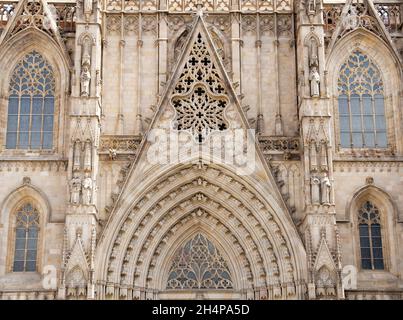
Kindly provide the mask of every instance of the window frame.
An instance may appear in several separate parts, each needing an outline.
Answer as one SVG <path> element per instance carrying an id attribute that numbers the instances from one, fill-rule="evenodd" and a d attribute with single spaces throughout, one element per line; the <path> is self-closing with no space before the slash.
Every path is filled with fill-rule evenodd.
<path id="1" fill-rule="evenodd" d="M 7 110 L 5 119 L 6 121 L 4 143 L 3 148 L 9 152 L 15 152 L 19 153 L 23 152 L 53 153 L 57 143 L 57 139 L 55 139 L 57 126 L 56 127 L 57 117 L 56 99 L 57 86 L 56 75 L 52 63 L 40 51 L 33 49 L 23 54 L 12 67 L 9 74 L 7 84 L 8 84 L 5 110 Z M 31 57 L 38 59 L 44 63 L 44 69 L 35 74 L 37 76 L 44 70 L 50 71 L 52 74 L 50 78 L 43 77 L 34 79 L 28 76 L 28 86 L 25 90 L 20 87 L 16 89 L 13 84 L 19 85 L 14 81 L 23 79 L 26 75 L 22 75 L 16 76 L 19 67 L 24 67 L 25 72 L 27 67 L 23 65 Z M 36 132 L 33 127 L 33 121 L 35 116 L 40 114 L 35 113 L 34 106 L 36 100 L 40 97 L 41 111 L 40 115 L 41 119 L 40 124 L 40 144 L 36 147 L 33 146 L 33 137 Z M 45 129 L 45 119 L 50 115 L 46 112 L 47 101 L 51 98 L 53 111 L 52 118 L 52 136 L 49 142 L 53 145 L 49 148 L 45 147 L 45 134 L 51 131 Z M 17 110 L 15 114 L 17 122 L 15 130 L 10 132 L 9 128 L 10 110 L 12 97 L 16 102 L 16 106 Z M 21 130 L 21 122 L 23 113 L 21 111 L 24 99 L 29 101 L 29 112 L 23 115 L 28 118 L 28 126 L 27 130 Z M 30 80 L 36 80 L 38 85 L 40 80 L 44 80 L 43 85 L 43 89 L 37 92 L 30 90 Z M 21 146 L 21 139 L 22 133 L 27 133 L 27 141 L 26 146 Z M 9 133 L 15 134 L 15 140 L 10 148 L 8 139 Z"/>
<path id="2" fill-rule="evenodd" d="M 26 197 L 17 202 L 12 208 L 9 215 L 9 221 L 8 244 L 8 250 L 6 267 L 6 272 L 12 274 L 36 274 L 41 273 L 43 265 L 42 261 L 43 255 L 43 230 L 44 212 L 39 204 L 34 198 L 30 197 Z M 14 266 L 16 243 L 17 215 L 17 213 L 21 207 L 28 203 L 32 205 L 38 211 L 39 217 L 36 255 L 36 271 L 14 271 Z"/>
<path id="3" fill-rule="evenodd" d="M 387 118 L 388 99 L 386 94 L 387 90 L 383 75 L 382 70 L 373 58 L 364 50 L 360 48 L 353 48 L 344 58 L 341 64 L 338 64 L 337 71 L 335 77 L 334 113 L 337 120 L 335 121 L 336 137 L 336 146 L 338 151 L 350 153 L 358 150 L 374 150 L 382 152 L 386 152 L 390 150 L 391 142 L 389 131 L 390 125 Z M 339 80 L 342 75 L 343 66 L 349 62 L 351 56 L 358 52 L 368 58 L 369 63 L 374 65 L 379 73 L 380 81 L 382 84 L 382 94 L 371 89 L 371 93 L 365 92 L 358 93 L 356 92 L 350 92 L 350 88 L 340 91 Z M 384 128 L 378 130 L 376 125 L 378 113 L 376 111 L 376 106 L 377 96 L 382 95 L 383 107 Z M 347 131 L 342 129 L 341 122 L 341 116 L 343 115 L 340 111 L 340 100 L 342 96 L 345 101 L 347 112 L 345 116 L 348 121 L 349 127 Z M 358 132 L 354 127 L 353 122 L 354 115 L 351 106 L 352 98 L 357 98 L 358 106 L 360 111 L 356 116 L 360 122 L 360 128 Z M 385 134 L 386 141 L 386 145 L 381 147 L 377 145 L 377 134 Z M 371 114 L 365 114 L 364 97 L 370 98 L 371 104 Z M 365 134 L 373 134 L 373 146 L 365 146 Z M 372 119 L 372 131 L 365 130 L 365 119 L 369 115 Z M 353 145 L 355 133 L 360 134 L 362 145 L 356 147 Z M 342 134 L 348 134 L 350 146 L 344 146 L 342 142 Z"/>

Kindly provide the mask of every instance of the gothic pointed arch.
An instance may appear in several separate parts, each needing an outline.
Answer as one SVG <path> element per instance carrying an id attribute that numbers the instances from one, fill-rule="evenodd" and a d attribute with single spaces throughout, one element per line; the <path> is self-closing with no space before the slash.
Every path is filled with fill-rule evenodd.
<path id="1" fill-rule="evenodd" d="M 174 290 L 177 289 L 233 289 L 233 284 L 231 274 L 227 262 L 221 252 L 211 240 L 200 232 L 195 235 L 178 249 L 173 257 L 169 271 L 166 288 Z"/>
<path id="2" fill-rule="evenodd" d="M 181 57 L 161 99 L 147 134 L 148 138 L 144 140 L 116 199 L 108 220 L 102 232 L 97 250 L 96 275 L 99 285 L 100 297 L 112 299 L 125 298 L 155 298 L 166 297 L 166 276 L 171 265 L 172 249 L 187 240 L 179 238 L 184 234 L 190 237 L 201 229 L 213 239 L 220 252 L 227 255 L 226 261 L 231 272 L 234 289 L 242 291 L 244 296 L 259 299 L 291 299 L 303 296 L 303 281 L 306 277 L 305 250 L 284 200 L 253 136 L 245 140 L 251 148 L 245 167 L 239 168 L 233 163 L 221 161 L 218 154 L 212 154 L 201 147 L 223 134 L 238 131 L 244 136 L 248 131 L 249 125 L 241 106 L 200 12 L 196 17 Z M 153 162 L 161 157 L 153 155 L 161 146 L 152 139 L 158 138 L 157 132 L 179 135 L 179 146 L 184 140 L 196 147 L 197 153 L 189 155 L 185 149 L 177 151 L 180 161 Z M 143 186 L 138 184 L 140 178 Z M 194 233 L 188 234 L 190 228 Z"/>
<path id="3" fill-rule="evenodd" d="M 368 31 L 359 29 L 351 32 L 340 40 L 335 46 L 328 56 L 326 63 L 326 68 L 328 71 L 328 81 L 327 85 L 332 99 L 334 119 L 335 144 L 337 152 L 351 152 L 347 150 L 341 150 L 342 143 L 340 133 L 342 128 L 340 121 L 339 95 L 344 93 L 340 88 L 340 77 L 343 66 L 351 58 L 360 54 L 376 67 L 371 68 L 377 72 L 382 82 L 382 92 L 384 109 L 386 134 L 387 142 L 383 144 L 383 149 L 382 153 L 393 154 L 402 148 L 401 142 L 397 138 L 401 133 L 401 129 L 394 125 L 393 114 L 395 115 L 400 113 L 398 106 L 399 97 L 393 88 L 397 88 L 401 86 L 402 74 L 395 68 L 390 67 L 396 64 L 401 65 L 393 51 L 382 41 Z M 377 92 L 372 93 L 375 96 Z"/>
<path id="4" fill-rule="evenodd" d="M 70 78 L 70 61 L 66 56 L 54 42 L 50 41 L 48 36 L 34 29 L 30 28 L 21 31 L 5 43 L 0 48 L 0 65 L 3 71 L 3 76 L 0 80 L 0 91 L 3 96 L 8 98 L 12 93 L 10 90 L 11 82 L 17 66 L 27 55 L 34 52 L 43 59 L 48 67 L 45 69 L 51 70 L 51 76 L 54 80 L 53 90 L 53 113 L 54 117 L 53 124 L 53 131 L 54 133 L 50 150 L 54 153 L 60 152 L 63 145 L 64 120 L 64 116 L 67 105 L 67 95 Z M 8 113 L 6 109 L 1 116 L 3 122 L 7 123 Z M 1 145 L 6 146 L 6 137 L 5 132 L 0 137 Z M 10 153 L 10 151 L 2 148 L 2 151 Z M 43 75 L 49 78 L 49 72 Z M 31 70 L 30 75 L 36 70 Z M 44 67 L 42 65 L 36 71 Z"/>
<path id="5" fill-rule="evenodd" d="M 376 10 L 372 1 L 368 0 L 361 1 L 355 0 L 346 1 L 342 10 L 341 15 L 328 47 L 328 52 L 331 53 L 334 49 L 339 41 L 357 31 L 361 31 L 370 34 L 388 46 L 393 53 L 394 57 L 401 63 L 401 60 L 395 44 L 393 42 L 390 35 Z"/>
<path id="6" fill-rule="evenodd" d="M 24 178 L 23 184 L 10 193 L 5 199 L 1 205 L 0 210 L 0 222 L 5 228 L 0 232 L 1 250 L 7 253 L 6 269 L 6 273 L 17 272 L 41 272 L 42 268 L 44 230 L 51 216 L 51 207 L 48 199 L 44 193 L 38 188 L 32 184 L 28 178 Z"/>
<path id="7" fill-rule="evenodd" d="M 397 240 L 395 237 L 395 225 L 394 221 L 398 220 L 398 215 L 395 203 L 387 192 L 372 182 L 372 177 L 368 184 L 356 190 L 346 207 L 346 218 L 351 221 L 354 232 L 353 243 L 352 241 L 356 265 L 359 270 L 368 269 L 373 270 L 380 269 L 388 271 L 392 273 L 395 272 L 397 266 L 395 257 L 397 248 Z M 364 260 L 378 258 L 382 259 L 381 264 L 376 263 L 374 260 Z M 373 236 L 380 237 L 376 239 L 371 239 L 371 231 Z M 369 248 L 375 248 L 370 252 L 365 252 Z M 379 254 L 376 258 L 373 254 Z"/>

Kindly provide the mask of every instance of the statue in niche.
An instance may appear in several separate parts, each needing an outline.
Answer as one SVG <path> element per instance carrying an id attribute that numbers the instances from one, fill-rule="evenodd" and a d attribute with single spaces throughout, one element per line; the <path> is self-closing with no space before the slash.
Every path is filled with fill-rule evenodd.
<path id="1" fill-rule="evenodd" d="M 80 75 L 81 85 L 81 96 L 88 97 L 90 94 L 90 83 L 91 77 L 89 65 L 85 64 L 82 66 L 81 77 Z"/>
<path id="2" fill-rule="evenodd" d="M 91 166 L 92 158 L 92 145 L 90 141 L 88 139 L 85 144 L 84 159 L 84 170 L 87 171 L 91 171 L 92 165 Z"/>
<path id="3" fill-rule="evenodd" d="M 92 196 L 93 185 L 93 181 L 89 174 L 86 174 L 86 176 L 83 181 L 83 187 L 82 185 L 83 191 L 83 204 L 85 205 L 89 205 L 91 204 Z"/>
<path id="4" fill-rule="evenodd" d="M 91 69 L 91 47 L 92 45 L 90 37 L 86 37 L 83 42 L 82 47 L 81 73 L 80 79 L 81 81 L 81 96 L 89 96 L 90 94 Z"/>
<path id="5" fill-rule="evenodd" d="M 312 67 L 309 77 L 310 82 L 311 96 L 314 97 L 319 97 L 320 93 L 320 77 L 317 67 Z"/>
<path id="6" fill-rule="evenodd" d="M 80 170 L 81 164 L 81 143 L 78 139 L 74 144 L 74 150 L 73 167 L 73 171 L 77 171 Z"/>
<path id="7" fill-rule="evenodd" d="M 79 204 L 80 200 L 80 194 L 82 187 L 82 185 L 81 180 L 79 176 L 75 174 L 71 180 L 70 183 L 70 202 L 73 204 Z"/>
<path id="8" fill-rule="evenodd" d="M 315 176 L 311 178 L 311 190 L 312 204 L 320 204 L 320 184 L 321 182 L 319 178 Z"/>
<path id="9" fill-rule="evenodd" d="M 329 178 L 327 174 L 328 173 L 324 173 L 324 177 L 323 175 L 321 182 L 322 192 L 322 204 L 330 204 L 331 188 L 332 186 Z"/>
<path id="10" fill-rule="evenodd" d="M 87 15 L 92 13 L 93 5 L 93 0 L 84 0 L 84 14 L 86 14 Z"/>
<path id="11" fill-rule="evenodd" d="M 317 0 L 307 0 L 307 8 L 308 14 L 310 13 L 314 13 L 316 12 L 316 8 L 318 3 L 317 4 Z"/>
<path id="12" fill-rule="evenodd" d="M 313 139 L 311 142 L 310 151 L 310 157 L 311 171 L 317 171 L 317 148 L 316 143 Z"/>

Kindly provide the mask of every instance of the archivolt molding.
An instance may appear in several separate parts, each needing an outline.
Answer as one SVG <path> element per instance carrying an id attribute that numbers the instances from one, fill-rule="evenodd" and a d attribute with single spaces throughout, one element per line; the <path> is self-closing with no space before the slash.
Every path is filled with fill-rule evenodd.
<path id="1" fill-rule="evenodd" d="M 289 285 L 288 291 L 290 295 L 295 295 L 295 278 L 302 279 L 301 274 L 296 274 L 300 269 L 303 274 L 304 266 L 295 267 L 299 260 L 295 258 L 297 247 L 291 245 L 275 218 L 269 213 L 274 211 L 257 193 L 237 177 L 231 176 L 216 168 L 208 167 L 203 173 L 189 166 L 167 176 L 163 181 L 153 183 L 134 205 L 125 214 L 125 218 L 116 218 L 118 224 L 111 222 L 106 230 L 116 230 L 105 234 L 100 247 L 107 246 L 107 257 L 98 257 L 99 262 L 104 264 L 98 273 L 98 279 L 113 285 L 143 287 L 160 286 L 152 289 L 161 289 L 161 279 L 156 280 L 152 273 L 160 263 L 164 246 L 171 242 L 170 237 L 188 223 L 192 213 L 201 208 L 208 213 L 202 220 L 210 226 L 214 226 L 230 234 L 230 243 L 235 243 L 240 256 L 244 256 L 243 265 L 244 274 L 251 274 L 249 280 L 254 286 Z M 115 215 L 118 216 L 123 214 L 122 210 Z M 153 239 L 162 239 L 154 243 Z M 248 266 L 252 271 L 245 270 Z M 214 211 L 214 216 L 209 213 Z"/>

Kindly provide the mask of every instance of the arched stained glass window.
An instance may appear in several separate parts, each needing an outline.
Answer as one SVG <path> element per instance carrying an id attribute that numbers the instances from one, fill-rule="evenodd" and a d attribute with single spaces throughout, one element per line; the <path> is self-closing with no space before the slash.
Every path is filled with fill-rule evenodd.
<path id="1" fill-rule="evenodd" d="M 194 238 L 188 241 L 183 247 L 179 249 L 174 258 L 168 277 L 167 289 L 232 289 L 233 285 L 228 267 L 226 262 L 214 245 L 206 237 L 201 234 L 197 234 Z"/>
<path id="2" fill-rule="evenodd" d="M 387 148 L 387 139 L 385 113 L 384 106 L 384 87 L 380 72 L 377 66 L 373 63 L 369 57 L 357 49 L 351 54 L 347 60 L 341 67 L 338 80 L 338 97 L 340 128 L 340 143 L 342 148 Z"/>
<path id="3" fill-rule="evenodd" d="M 52 67 L 49 64 L 38 52 L 32 51 L 19 61 L 14 70 L 11 77 L 9 87 L 8 115 L 7 126 L 6 149 L 52 149 L 53 145 L 53 138 L 55 91 L 55 81 Z"/>
<path id="4" fill-rule="evenodd" d="M 15 237 L 15 244 L 13 270 L 15 272 L 34 272 L 37 268 L 37 251 L 39 227 L 39 211 L 30 203 L 26 203 L 19 208 L 16 214 Z"/>
<path id="5" fill-rule="evenodd" d="M 374 204 L 369 201 L 366 201 L 359 210 L 358 216 L 360 241 L 361 261 L 361 265 L 362 269 L 367 269 L 371 270 L 376 269 L 384 269 L 383 251 L 382 244 L 381 226 L 379 209 Z"/>

